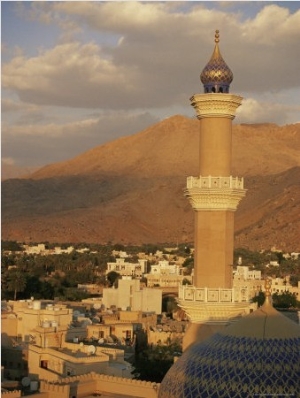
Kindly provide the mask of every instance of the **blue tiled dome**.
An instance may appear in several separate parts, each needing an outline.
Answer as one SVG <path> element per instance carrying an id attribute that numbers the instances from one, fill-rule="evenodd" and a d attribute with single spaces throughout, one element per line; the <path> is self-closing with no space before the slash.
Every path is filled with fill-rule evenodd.
<path id="1" fill-rule="evenodd" d="M 200 79 L 204 86 L 204 90 L 206 93 L 215 92 L 219 92 L 228 93 L 230 84 L 233 79 L 233 73 L 227 65 L 222 56 L 220 52 L 218 44 L 219 40 L 219 32 L 217 29 L 215 36 L 215 48 L 210 60 L 205 67 L 200 75 Z"/>
<path id="2" fill-rule="evenodd" d="M 261 308 L 203 342 L 194 344 L 179 358 L 166 375 L 161 384 L 158 398 L 244 398 L 264 396 L 282 396 L 300 397 L 300 327 L 295 323 L 276 311 L 271 304 L 267 303 Z"/>

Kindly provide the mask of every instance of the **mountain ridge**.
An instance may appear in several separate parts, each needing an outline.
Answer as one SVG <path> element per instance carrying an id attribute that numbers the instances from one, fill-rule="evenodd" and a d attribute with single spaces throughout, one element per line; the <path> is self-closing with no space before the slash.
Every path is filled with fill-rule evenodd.
<path id="1" fill-rule="evenodd" d="M 96 147 L 71 159 L 43 167 L 26 178 L 2 181 L 2 238 L 22 241 L 76 242 L 111 242 L 127 244 L 174 242 L 193 242 L 193 211 L 183 193 L 188 175 L 198 175 L 199 132 L 199 121 L 176 115 L 131 136 L 127 136 Z M 300 228 L 299 212 L 300 204 L 300 160 L 298 155 L 300 147 L 300 124 L 286 126 L 264 125 L 233 125 L 233 161 L 232 174 L 245 178 L 245 185 L 248 190 L 236 213 L 235 245 L 258 249 L 276 246 L 293 250 L 299 249 L 299 237 L 297 232 Z"/>

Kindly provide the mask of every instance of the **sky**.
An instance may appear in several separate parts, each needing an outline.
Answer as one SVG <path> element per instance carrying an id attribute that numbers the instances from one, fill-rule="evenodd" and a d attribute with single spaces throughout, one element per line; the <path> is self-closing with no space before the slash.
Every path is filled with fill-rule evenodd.
<path id="1" fill-rule="evenodd" d="M 140 2 L 126 1 L 57 1 L 37 1 L 29 2 L 1 1 L 1 75 L 2 87 L 1 96 L 2 164 L 20 167 L 37 167 L 70 159 L 92 148 L 131 134 L 135 134 L 160 121 L 177 114 L 195 118 L 189 99 L 192 95 L 204 93 L 199 75 L 211 57 L 214 47 L 214 33 L 217 28 L 220 32 L 220 48 L 222 56 L 235 75 L 229 91 L 245 98 L 237 113 L 235 123 L 273 123 L 284 125 L 300 122 L 300 2 L 246 1 L 174 1 L 144 1 Z"/>

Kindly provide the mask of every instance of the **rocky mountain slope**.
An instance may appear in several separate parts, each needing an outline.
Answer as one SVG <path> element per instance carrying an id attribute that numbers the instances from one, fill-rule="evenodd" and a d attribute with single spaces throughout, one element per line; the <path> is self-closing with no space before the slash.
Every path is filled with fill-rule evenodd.
<path id="1" fill-rule="evenodd" d="M 199 121 L 181 116 L 173 116 L 135 135 L 124 137 L 93 149 L 67 161 L 46 166 L 34 173 L 28 178 L 7 180 L 2 183 L 2 239 L 14 239 L 23 241 L 78 242 L 153 243 L 193 241 L 193 210 L 183 194 L 187 175 L 198 175 L 198 149 Z M 268 248 L 274 246 L 287 250 L 300 250 L 300 156 L 300 124 L 280 127 L 272 124 L 256 125 L 233 125 L 233 175 L 244 176 L 247 194 L 241 203 L 236 214 L 236 246 L 246 246 L 252 249 Z"/>
<path id="2" fill-rule="evenodd" d="M 5 180 L 13 178 L 22 178 L 31 174 L 37 170 L 37 167 L 19 167 L 13 164 L 9 164 L 5 163 L 2 159 L 1 164 L 1 180 Z"/>

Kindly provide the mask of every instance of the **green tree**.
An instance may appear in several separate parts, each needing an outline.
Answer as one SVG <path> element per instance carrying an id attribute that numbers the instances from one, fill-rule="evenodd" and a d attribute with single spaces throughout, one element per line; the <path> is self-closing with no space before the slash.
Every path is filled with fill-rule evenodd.
<path id="1" fill-rule="evenodd" d="M 8 271 L 7 288 L 8 291 L 12 291 L 14 294 L 14 301 L 16 301 L 17 295 L 18 292 L 22 292 L 25 290 L 26 284 L 26 277 L 23 272 L 17 269 L 13 269 Z"/>
<path id="2" fill-rule="evenodd" d="M 179 354 L 182 350 L 180 344 L 176 341 L 168 343 L 170 344 L 166 345 L 160 345 L 149 347 L 137 355 L 135 361 L 133 374 L 135 379 L 144 380 L 160 383 L 169 369 L 172 365 L 174 361 L 174 356 Z"/>
<path id="3" fill-rule="evenodd" d="M 291 285 L 295 287 L 298 286 L 298 282 L 300 281 L 300 275 L 291 275 L 290 277 L 290 281 L 289 279 Z"/>
<path id="4" fill-rule="evenodd" d="M 114 250 L 119 251 L 125 251 L 125 246 L 121 244 L 117 243 L 113 246 L 113 248 Z"/>
<path id="5" fill-rule="evenodd" d="M 41 286 L 41 282 L 39 278 L 39 276 L 32 275 L 28 275 L 26 281 L 26 286 L 24 290 L 23 291 L 23 297 L 26 298 L 27 298 L 33 297 L 37 299 L 45 298 L 40 295 Z"/>
<path id="6" fill-rule="evenodd" d="M 118 278 L 119 280 L 120 274 L 114 271 L 112 271 L 107 274 L 107 279 L 109 282 L 111 288 L 114 284 L 116 287 L 117 282 Z"/>
<path id="7" fill-rule="evenodd" d="M 76 288 L 75 288 L 69 287 L 71 288 L 65 288 L 63 291 L 63 297 L 60 296 L 61 301 L 62 300 L 71 301 L 80 301 L 87 298 L 89 295 L 85 292 Z"/>
<path id="8" fill-rule="evenodd" d="M 18 242 L 14 241 L 5 241 L 1 240 L 1 250 L 6 251 L 22 251 L 23 249 L 21 245 Z"/>
<path id="9" fill-rule="evenodd" d="M 262 306 L 265 300 L 265 295 L 261 290 L 252 300 L 253 302 L 258 304 L 258 307 Z"/>
<path id="10" fill-rule="evenodd" d="M 168 315 L 172 317 L 173 312 L 177 310 L 178 310 L 178 306 L 176 300 L 173 296 L 167 296 L 162 299 L 162 311 L 167 313 Z"/>
<path id="11" fill-rule="evenodd" d="M 192 271 L 194 267 L 194 258 L 195 257 L 191 256 L 187 258 L 186 258 L 182 265 L 185 269 L 184 272 L 185 275 L 191 275 Z"/>
<path id="12" fill-rule="evenodd" d="M 276 308 L 296 308 L 297 306 L 297 300 L 296 295 L 297 294 L 286 291 L 281 294 L 276 293 L 272 295 L 273 305 Z"/>

